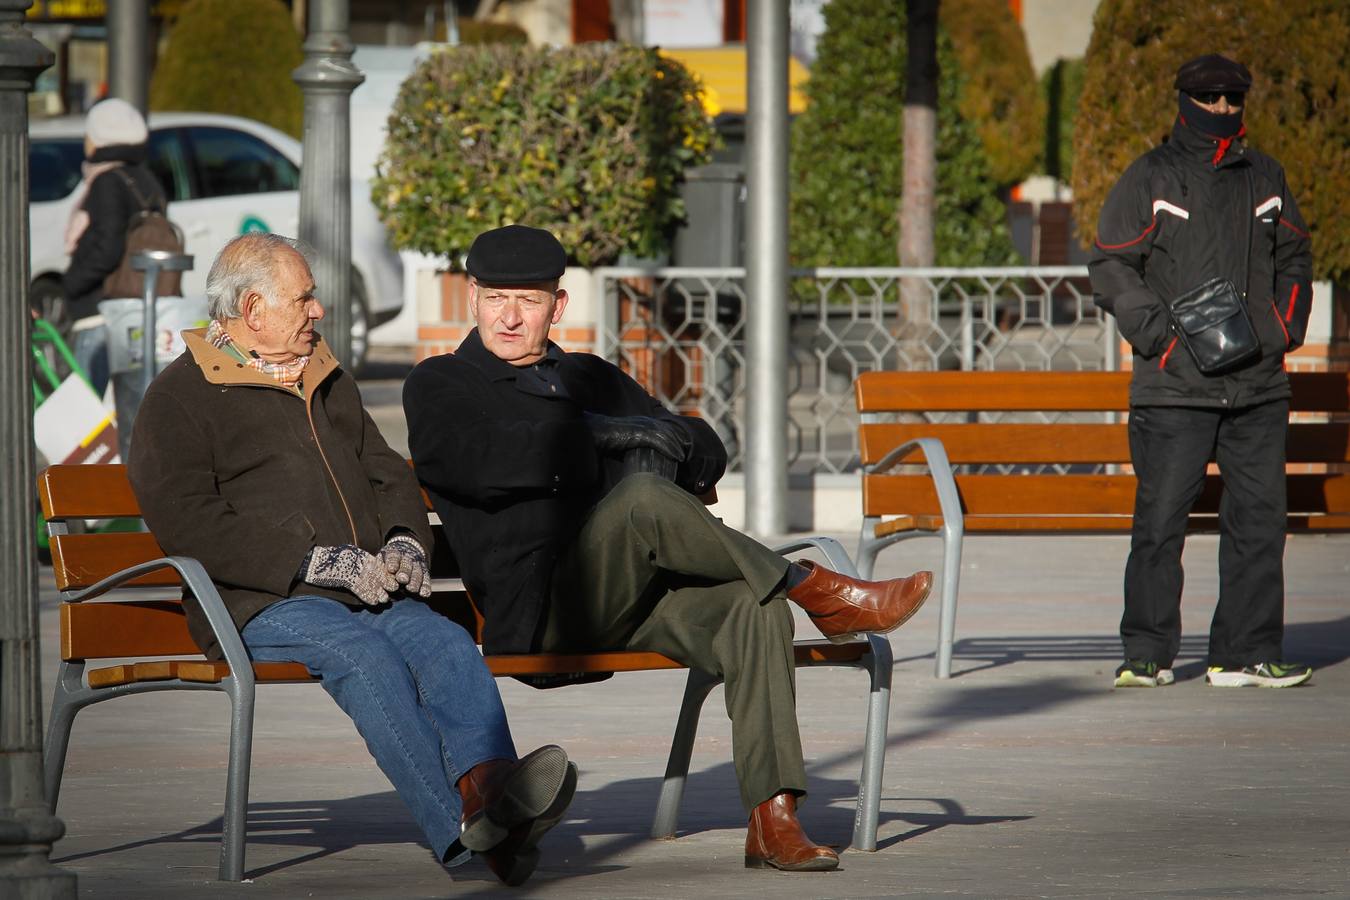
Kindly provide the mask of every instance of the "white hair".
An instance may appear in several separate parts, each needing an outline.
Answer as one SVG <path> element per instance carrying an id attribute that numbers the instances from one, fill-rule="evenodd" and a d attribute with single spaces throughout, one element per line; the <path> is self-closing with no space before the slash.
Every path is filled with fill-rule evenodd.
<path id="1" fill-rule="evenodd" d="M 243 317 L 242 300 L 249 291 L 256 291 L 270 304 L 276 302 L 274 284 L 283 249 L 299 253 L 308 266 L 310 259 L 309 246 L 296 239 L 272 233 L 249 233 L 234 238 L 225 245 L 217 256 L 207 277 L 206 290 L 209 317 L 221 322 Z"/>

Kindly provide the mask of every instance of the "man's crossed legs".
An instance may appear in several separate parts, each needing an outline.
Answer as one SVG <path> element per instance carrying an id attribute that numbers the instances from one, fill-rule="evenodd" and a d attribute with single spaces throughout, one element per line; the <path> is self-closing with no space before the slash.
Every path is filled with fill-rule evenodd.
<path id="1" fill-rule="evenodd" d="M 295 661 L 305 665 L 353 721 L 376 761 L 413 814 L 438 858 L 444 864 L 459 864 L 473 851 L 483 854 L 490 868 L 505 882 L 518 885 L 532 873 L 539 852 L 534 848 L 545 831 L 560 820 L 576 787 L 576 770 L 559 747 L 545 746 L 518 761 L 497 686 L 471 636 L 461 627 L 415 599 L 398 600 L 386 607 L 355 609 L 326 598 L 301 595 L 270 606 L 247 623 L 241 634 L 254 661 Z"/>

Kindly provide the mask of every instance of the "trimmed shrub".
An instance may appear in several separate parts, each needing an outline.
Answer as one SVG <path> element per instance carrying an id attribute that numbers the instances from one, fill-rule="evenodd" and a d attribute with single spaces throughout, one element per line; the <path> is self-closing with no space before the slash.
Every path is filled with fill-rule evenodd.
<path id="1" fill-rule="evenodd" d="M 397 247 L 448 256 L 456 265 L 478 232 L 514 222 L 549 229 L 559 237 L 576 263 L 588 267 L 610 263 L 624 252 L 647 257 L 664 251 L 684 209 L 677 190 L 686 168 L 709 161 L 715 132 L 700 103 L 701 85 L 683 66 L 648 49 L 599 43 L 555 49 L 494 45 L 450 48 L 430 56 L 404 83 L 389 121 L 389 133 L 372 186 L 372 197 Z"/>
<path id="2" fill-rule="evenodd" d="M 527 32 L 515 23 L 492 21 L 480 21 L 473 18 L 460 16 L 456 20 L 456 29 L 458 33 L 460 45 L 489 44 L 493 43 L 510 44 L 528 44 L 529 40 Z M 446 41 L 446 28 L 443 20 L 436 24 L 434 31 L 434 40 L 442 42 Z"/>
<path id="3" fill-rule="evenodd" d="M 1035 171 L 1041 155 L 1046 105 L 1037 85 L 1024 34 L 1006 0 L 941 0 L 940 21 L 950 35 L 957 61 L 967 81 L 960 93 L 959 108 L 963 117 L 975 124 L 988 158 L 991 175 L 1000 186 L 1016 185 Z"/>
<path id="4" fill-rule="evenodd" d="M 904 78 L 906 54 L 904 7 L 890 0 L 832 0 L 824 9 L 826 25 L 810 81 L 805 86 L 810 104 L 792 125 L 790 249 L 794 266 L 892 266 L 897 264 L 898 212 L 902 191 Z M 949 38 L 939 29 L 938 178 L 935 219 L 936 262 L 940 265 L 996 265 L 1016 262 L 1004 207 L 975 127 L 960 113 L 959 100 L 964 84 Z"/>
<path id="5" fill-rule="evenodd" d="M 1095 238 L 1098 215 L 1109 190 L 1131 161 L 1168 135 L 1176 114 L 1175 71 L 1182 62 L 1205 53 L 1220 52 L 1249 66 L 1254 78 L 1245 116 L 1250 145 L 1280 160 L 1311 231 L 1316 276 L 1344 280 L 1350 273 L 1350 213 L 1343 199 L 1350 194 L 1350 6 L 1342 0 L 1249 0 L 1239 5 L 1194 3 L 1183 0 L 1104 0 L 1098 8 L 1087 56 L 1080 108 L 1093 111 L 1079 118 L 1075 136 L 1074 196 L 1079 232 L 1089 245 Z"/>
<path id="6" fill-rule="evenodd" d="M 1073 144 L 1077 111 L 1083 83 L 1084 64 L 1082 59 L 1067 59 L 1061 58 L 1045 72 L 1041 79 L 1041 89 L 1046 101 L 1046 120 L 1045 143 L 1042 172 L 1066 183 L 1071 181 L 1073 166 Z"/>
<path id="7" fill-rule="evenodd" d="M 279 0 L 191 0 L 182 7 L 151 80 L 149 102 L 151 110 L 209 112 L 236 115 L 259 120 L 299 139 L 303 123 L 303 95 L 291 74 L 303 60 L 302 40 L 294 28 L 288 8 Z"/>

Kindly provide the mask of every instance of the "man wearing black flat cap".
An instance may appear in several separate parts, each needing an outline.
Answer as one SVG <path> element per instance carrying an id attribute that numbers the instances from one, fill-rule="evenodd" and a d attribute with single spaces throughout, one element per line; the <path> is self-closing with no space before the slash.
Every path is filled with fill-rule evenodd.
<path id="1" fill-rule="evenodd" d="M 807 788 L 795 710 L 791 601 L 806 609 L 825 636 L 840 642 L 860 632 L 886 632 L 902 625 L 927 597 L 932 581 L 928 571 L 886 582 L 861 582 L 812 564 L 790 562 L 711 516 L 697 496 L 711 490 L 726 468 L 726 450 L 704 421 L 671 413 L 616 366 L 589 354 L 564 352 L 547 338 L 568 304 L 559 284 L 567 254 L 548 231 L 514 225 L 480 234 L 466 260 L 475 328 L 453 354 L 425 360 L 409 376 L 403 392 L 415 469 L 446 530 L 468 590 L 484 614 L 484 653 L 618 649 L 657 651 L 688 665 L 723 677 L 741 797 L 750 818 L 745 850 L 746 866 L 810 872 L 838 867 L 837 853 L 808 839 L 796 817 L 796 804 Z M 633 473 L 624 458 L 643 453 L 665 464 Z"/>
<path id="2" fill-rule="evenodd" d="M 1138 479 L 1121 625 L 1125 662 L 1116 672 L 1116 687 L 1172 684 L 1172 664 L 1180 644 L 1181 558 L 1188 514 L 1204 487 L 1207 463 L 1216 461 L 1222 477 L 1219 599 L 1210 630 L 1207 681 L 1209 685 L 1287 687 L 1307 682 L 1311 668 L 1283 661 L 1284 550 L 1286 519 L 1285 451 L 1290 393 L 1283 357 L 1303 343 L 1312 298 L 1310 237 L 1279 162 L 1244 145 L 1243 115 L 1252 78 L 1246 66 L 1215 53 L 1184 62 L 1176 76 L 1179 111 L 1168 141 L 1136 159 L 1113 188 L 1101 213 L 1091 271 L 1096 303 L 1112 314 L 1133 350 L 1129 429 L 1131 457 Z"/>

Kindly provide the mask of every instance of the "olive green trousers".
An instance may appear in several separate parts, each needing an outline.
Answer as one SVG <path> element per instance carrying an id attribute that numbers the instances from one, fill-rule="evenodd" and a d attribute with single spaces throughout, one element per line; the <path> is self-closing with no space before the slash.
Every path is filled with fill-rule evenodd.
<path id="1" fill-rule="evenodd" d="M 551 604 L 541 649 L 552 652 L 611 649 L 654 651 L 724 679 L 726 708 L 732 723 L 733 759 L 746 812 L 783 790 L 805 793 L 806 779 L 796 715 L 792 614 L 783 593 L 788 560 L 714 518 L 699 500 L 671 482 L 649 473 L 627 476 L 597 506 L 555 568 Z"/>

